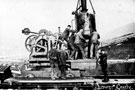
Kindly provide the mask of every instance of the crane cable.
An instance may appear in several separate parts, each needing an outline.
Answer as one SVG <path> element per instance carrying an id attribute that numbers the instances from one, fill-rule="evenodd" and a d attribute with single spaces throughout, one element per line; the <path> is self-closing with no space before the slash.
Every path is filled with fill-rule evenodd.
<path id="1" fill-rule="evenodd" d="M 94 14 L 96 14 L 96 12 L 95 11 L 92 3 L 91 0 L 89 0 L 91 6 Z"/>

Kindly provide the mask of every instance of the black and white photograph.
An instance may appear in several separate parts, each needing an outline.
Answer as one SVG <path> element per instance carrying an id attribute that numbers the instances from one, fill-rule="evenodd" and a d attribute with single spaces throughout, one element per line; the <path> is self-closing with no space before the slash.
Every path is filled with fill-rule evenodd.
<path id="1" fill-rule="evenodd" d="M 0 0 L 0 89 L 3 90 L 65 90 L 135 90 L 135 0 Z"/>

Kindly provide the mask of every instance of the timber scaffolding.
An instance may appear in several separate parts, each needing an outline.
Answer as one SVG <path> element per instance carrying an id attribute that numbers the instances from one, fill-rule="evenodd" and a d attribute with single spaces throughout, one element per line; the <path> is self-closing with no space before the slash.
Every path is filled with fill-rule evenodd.
<path id="1" fill-rule="evenodd" d="M 53 80 L 49 77 L 33 77 L 35 78 L 18 77 L 10 78 L 6 79 L 5 83 L 1 84 L 0 87 L 1 88 L 5 88 L 5 89 L 9 88 L 22 89 L 30 89 L 37 88 L 46 89 L 59 88 L 67 88 L 67 90 L 71 90 L 76 86 L 81 89 L 82 87 L 83 89 L 84 90 L 90 89 L 92 90 L 94 81 L 95 81 L 102 87 L 106 86 L 108 87 L 112 87 L 118 84 L 123 86 L 127 86 L 127 85 L 131 87 L 132 86 L 134 86 L 135 82 L 135 75 L 109 75 L 110 80 L 107 82 L 102 82 L 102 81 L 104 77 L 102 74 L 94 75 L 95 70 L 96 71 L 95 67 L 96 63 L 96 60 L 92 59 L 88 59 L 84 60 L 80 59 L 81 60 L 68 60 L 67 63 L 71 65 L 71 69 L 76 70 L 80 70 L 80 73 L 83 73 L 83 75 L 85 74 L 85 76 L 84 76 L 80 75 L 80 77 L 67 77 L 67 79 L 65 80 L 59 79 Z M 112 62 L 115 64 L 118 63 L 134 63 L 135 61 L 125 61 L 119 60 L 117 61 L 111 61 L 111 60 L 107 63 L 112 64 Z M 38 63 L 34 61 L 31 61 L 31 63 L 36 63 L 40 65 L 40 61 L 38 61 Z M 41 59 L 42 63 L 49 63 L 49 60 L 44 62 Z M 89 75 L 88 73 L 86 69 L 90 69 Z M 49 69 L 49 64 L 45 64 L 43 65 L 46 65 Z M 98 70 L 97 71 L 99 74 Z M 90 67 L 92 68 L 89 68 Z M 7 84 L 8 83 L 10 84 Z"/>

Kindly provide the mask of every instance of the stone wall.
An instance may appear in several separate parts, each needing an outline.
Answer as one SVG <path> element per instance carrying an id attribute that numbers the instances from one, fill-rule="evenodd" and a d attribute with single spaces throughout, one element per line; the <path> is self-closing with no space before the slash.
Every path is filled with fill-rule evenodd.
<path id="1" fill-rule="evenodd" d="M 135 70 L 134 72 L 135 66 L 135 59 L 131 61 L 129 60 L 108 60 L 108 74 L 111 75 L 135 75 Z M 99 64 L 97 68 L 96 67 L 96 60 L 92 59 L 88 59 L 90 60 L 76 60 L 71 62 L 71 67 L 72 69 L 76 69 L 81 70 L 81 76 L 89 76 L 93 75 L 91 76 L 96 75 L 103 75 L 102 70 L 101 72 L 101 67 Z"/>

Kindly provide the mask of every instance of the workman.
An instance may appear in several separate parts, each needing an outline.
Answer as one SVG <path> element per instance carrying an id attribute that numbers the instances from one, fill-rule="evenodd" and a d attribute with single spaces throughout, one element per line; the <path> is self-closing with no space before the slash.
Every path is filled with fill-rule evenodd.
<path id="1" fill-rule="evenodd" d="M 99 62 L 101 66 L 102 71 L 104 75 L 104 79 L 103 82 L 108 82 L 109 80 L 107 70 L 107 53 L 103 50 L 102 49 L 99 53 Z"/>

